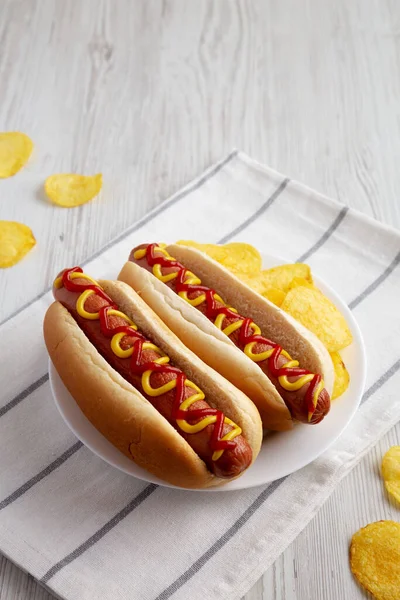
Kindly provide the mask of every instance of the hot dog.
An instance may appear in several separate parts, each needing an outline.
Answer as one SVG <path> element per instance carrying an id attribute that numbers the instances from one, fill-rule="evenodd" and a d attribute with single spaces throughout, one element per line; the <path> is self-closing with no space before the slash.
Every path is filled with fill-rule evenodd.
<path id="1" fill-rule="evenodd" d="M 163 319 L 173 331 L 207 363 L 217 369 L 250 397 L 257 405 L 265 428 L 281 430 L 291 428 L 293 419 L 303 423 L 318 424 L 330 410 L 330 394 L 333 378 L 333 366 L 328 353 L 319 340 L 278 308 L 248 288 L 226 269 L 199 251 L 176 245 L 165 248 L 157 244 L 144 244 L 133 249 L 128 261 L 118 277 L 136 289 L 144 299 Z M 222 344 L 224 338 L 241 350 L 241 372 L 220 359 L 222 352 L 227 353 L 227 346 Z M 221 350 L 212 354 L 203 342 L 210 335 L 214 336 L 216 347 Z M 186 318 L 188 325 L 182 325 L 182 315 Z M 228 355 L 233 358 L 234 352 L 229 348 Z M 165 302 L 161 303 L 160 299 L 163 294 Z M 257 366 L 258 376 L 253 372 Z"/>
<path id="2" fill-rule="evenodd" d="M 250 466 L 259 451 L 262 433 L 261 423 L 250 400 L 193 355 L 165 326 L 137 295 L 125 284 L 118 282 L 96 282 L 77 267 L 62 272 L 54 281 L 53 292 L 56 301 L 47 311 L 44 323 L 44 336 L 49 353 L 62 379 L 87 417 L 107 438 L 130 458 L 165 480 L 184 487 L 201 487 L 218 484 L 238 476 Z M 163 448 L 159 438 L 165 439 Z M 219 387 L 223 393 L 215 393 Z"/>

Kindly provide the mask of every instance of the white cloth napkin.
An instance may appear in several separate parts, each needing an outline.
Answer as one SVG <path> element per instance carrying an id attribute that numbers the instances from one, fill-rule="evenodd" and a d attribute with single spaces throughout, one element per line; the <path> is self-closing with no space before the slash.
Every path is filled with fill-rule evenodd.
<path id="1" fill-rule="evenodd" d="M 134 245 L 146 241 L 174 240 L 184 238 L 214 242 L 249 241 L 262 251 L 292 260 L 306 260 L 349 304 L 363 332 L 368 358 L 367 385 L 360 408 L 350 425 L 330 450 L 304 469 L 264 487 L 242 491 L 207 494 L 168 489 L 134 479 L 107 465 L 79 443 L 58 415 L 49 389 L 46 352 L 42 338 L 42 317 L 52 298 L 49 292 L 0 325 L 1 387 L 0 414 L 0 551 L 64 599 L 194 600 L 240 598 L 307 524 L 338 483 L 382 435 L 399 420 L 400 349 L 398 307 L 400 287 L 400 234 L 264 167 L 236 151 L 133 226 L 83 265 L 92 276 L 114 278 Z"/>

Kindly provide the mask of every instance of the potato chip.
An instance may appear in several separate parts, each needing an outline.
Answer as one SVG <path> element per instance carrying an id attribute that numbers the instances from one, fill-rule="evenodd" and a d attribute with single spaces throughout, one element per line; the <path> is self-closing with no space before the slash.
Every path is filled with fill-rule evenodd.
<path id="1" fill-rule="evenodd" d="M 350 558 L 351 570 L 361 585 L 368 591 L 372 593 L 377 600 L 399 600 L 400 596 L 400 523 L 388 520 L 372 523 L 361 529 L 353 535 L 350 548 Z"/>
<path id="2" fill-rule="evenodd" d="M 30 228 L 27 226 L 21 223 L 10 221 L 0 221 L 0 268 L 8 268 L 18 263 L 29 251 L 36 243 L 36 241 Z"/>
<path id="3" fill-rule="evenodd" d="M 338 352 L 334 352 L 330 354 L 333 363 L 335 374 L 335 378 L 334 382 L 333 391 L 331 397 L 332 400 L 342 395 L 346 390 L 349 384 L 350 378 L 349 374 L 341 357 Z"/>
<path id="4" fill-rule="evenodd" d="M 400 502 L 400 446 L 393 446 L 385 454 L 382 461 L 382 474 L 385 482 L 385 486 L 389 494 L 399 502 Z"/>
<path id="5" fill-rule="evenodd" d="M 15 175 L 27 162 L 33 150 L 33 142 L 26 134 L 18 132 L 5 132 L 0 134 L 0 178 L 6 178 Z"/>
<path id="6" fill-rule="evenodd" d="M 333 303 L 327 298 L 316 288 L 311 288 L 303 286 L 299 286 L 294 288 L 288 292 L 281 306 L 282 309 L 287 312 L 317 336 L 327 348 L 329 352 L 335 352 L 349 345 L 352 341 L 352 336 L 345 319 Z"/>
<path id="7" fill-rule="evenodd" d="M 63 207 L 75 207 L 86 203 L 93 199 L 100 191 L 102 187 L 102 174 L 97 174 L 93 176 L 88 176 L 73 174 L 56 174 L 47 178 L 45 182 L 45 190 L 47 195 L 53 203 Z"/>
<path id="8" fill-rule="evenodd" d="M 275 305 L 280 307 L 282 304 L 285 298 L 286 294 L 281 290 L 277 288 L 271 287 L 273 288 L 265 289 L 262 293 L 262 295 Z"/>
<path id="9" fill-rule="evenodd" d="M 280 289 L 285 292 L 289 291 L 292 281 L 296 278 L 301 278 L 306 280 L 307 282 L 312 283 L 312 279 L 310 267 L 308 265 L 301 263 L 297 263 L 293 264 L 286 264 L 261 271 L 265 286 L 267 289 L 273 287 Z"/>
<path id="10" fill-rule="evenodd" d="M 315 287 L 313 283 L 302 277 L 295 277 L 291 282 L 289 288 L 290 289 L 294 289 L 292 288 L 302 286 L 306 287 L 313 288 Z"/>
<path id="11" fill-rule="evenodd" d="M 234 242 L 223 245 L 205 244 L 198 243 L 190 240 L 180 240 L 177 244 L 189 246 L 200 250 L 224 266 L 238 276 L 242 273 L 250 277 L 260 272 L 262 264 L 262 259 L 257 249 L 250 245 L 245 243 L 240 243 Z"/>
<path id="12" fill-rule="evenodd" d="M 181 240 L 176 243 L 198 249 L 226 267 L 249 287 L 290 314 L 318 336 L 330 352 L 336 352 L 352 343 L 352 336 L 344 318 L 334 305 L 314 286 L 310 268 L 306 263 L 286 264 L 261 271 L 262 260 L 258 251 L 252 246 L 248 244 L 235 242 L 222 245 L 200 243 L 190 240 Z M 333 394 L 340 395 L 347 389 L 349 382 L 348 373 L 339 356 L 335 367 L 336 369 L 336 388 Z"/>
<path id="13" fill-rule="evenodd" d="M 262 281 L 259 280 L 256 276 L 254 277 L 241 273 L 239 273 L 235 275 L 244 283 L 250 288 L 257 292 L 257 293 L 262 294 L 264 291 L 264 287 Z"/>
<path id="14" fill-rule="evenodd" d="M 281 305 L 285 297 L 285 293 L 281 290 L 277 288 L 273 288 L 265 289 L 264 283 L 262 279 L 258 276 L 250 276 L 246 274 L 242 273 L 235 273 L 236 276 L 247 286 L 259 294 L 263 296 L 276 305 L 279 306 Z"/>
<path id="15" fill-rule="evenodd" d="M 257 274 L 260 272 L 262 265 L 262 260 L 259 251 L 251 245 L 244 243 L 238 243 L 234 242 L 223 245 L 226 252 L 226 255 L 222 262 L 223 265 L 234 273 L 244 273 L 250 276 Z"/>
<path id="16" fill-rule="evenodd" d="M 226 251 L 223 246 L 214 244 L 206 244 L 200 243 L 190 240 L 181 240 L 176 242 L 177 244 L 186 246 L 194 248 L 203 252 L 215 260 L 221 263 L 226 256 Z"/>

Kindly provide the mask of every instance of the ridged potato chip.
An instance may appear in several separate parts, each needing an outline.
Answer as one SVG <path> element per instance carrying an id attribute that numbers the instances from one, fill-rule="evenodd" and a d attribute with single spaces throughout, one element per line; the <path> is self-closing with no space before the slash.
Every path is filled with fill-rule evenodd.
<path id="1" fill-rule="evenodd" d="M 262 261 L 261 256 L 257 249 L 250 244 L 233 242 L 224 245 L 223 247 L 226 251 L 226 255 L 222 262 L 225 267 L 235 273 L 243 273 L 249 276 L 259 275 L 262 265 Z"/>
<path id="2" fill-rule="evenodd" d="M 248 244 L 234 242 L 223 245 L 207 244 L 203 244 L 188 240 L 179 240 L 177 244 L 188 246 L 200 250 L 224 266 L 238 276 L 242 273 L 250 277 L 259 273 L 262 265 L 262 260 L 258 251 L 252 246 Z"/>
<path id="3" fill-rule="evenodd" d="M 0 221 L 0 268 L 8 268 L 18 263 L 29 251 L 36 243 L 36 241 L 30 228 L 27 226 L 21 223 L 10 221 Z"/>
<path id="4" fill-rule="evenodd" d="M 5 132 L 0 134 L 0 178 L 6 178 L 15 175 L 28 161 L 33 149 L 33 142 L 26 134 L 19 132 Z"/>
<path id="5" fill-rule="evenodd" d="M 385 482 L 385 486 L 389 494 L 393 497 L 400 503 L 400 446 L 393 446 L 385 454 L 382 461 L 382 475 Z"/>
<path id="6" fill-rule="evenodd" d="M 48 177 L 45 182 L 45 192 L 52 202 L 60 206 L 69 208 L 79 206 L 88 202 L 94 198 L 100 191 L 102 187 L 102 174 L 97 174 L 93 176 L 88 176 L 73 174 L 57 174 Z"/>
<path id="7" fill-rule="evenodd" d="M 273 287 L 280 289 L 285 292 L 289 290 L 294 279 L 300 278 L 305 280 L 310 283 L 312 283 L 312 277 L 310 268 L 308 265 L 301 263 L 297 263 L 293 264 L 286 264 L 261 271 L 261 275 L 266 289 Z"/>
<path id="8" fill-rule="evenodd" d="M 332 352 L 330 355 L 333 363 L 335 375 L 333 390 L 331 397 L 332 400 L 340 396 L 345 392 L 349 385 L 350 378 L 349 374 L 341 357 L 338 352 Z"/>
<path id="9" fill-rule="evenodd" d="M 361 585 L 378 600 L 399 600 L 400 596 L 400 523 L 388 520 L 372 523 L 361 529 L 353 535 L 350 548 L 350 560 L 351 570 Z"/>
<path id="10" fill-rule="evenodd" d="M 287 312 L 318 337 L 330 352 L 336 352 L 352 343 L 352 336 L 345 319 L 333 303 L 316 288 L 312 287 L 299 286 L 290 290 L 286 296 L 281 306 L 282 310 Z"/>
<path id="11" fill-rule="evenodd" d="M 224 247 L 219 245 L 214 244 L 210 244 L 200 243 L 190 240 L 181 240 L 176 242 L 177 244 L 186 246 L 194 248 L 203 252 L 221 264 L 226 255 L 226 251 Z"/>
<path id="12" fill-rule="evenodd" d="M 256 273 L 253 277 L 244 273 L 234 273 L 238 278 L 250 288 L 259 294 L 263 296 L 276 305 L 280 307 L 285 297 L 285 293 L 281 290 L 277 288 L 272 288 L 266 289 L 263 280 Z"/>
<path id="13" fill-rule="evenodd" d="M 264 297 L 277 306 L 281 306 L 285 298 L 286 294 L 280 289 L 272 287 L 261 292 Z"/>
<path id="14" fill-rule="evenodd" d="M 252 246 L 248 244 L 235 242 L 222 245 L 200 243 L 190 240 L 181 240 L 176 243 L 199 249 L 227 268 L 249 287 L 290 314 L 318 336 L 332 354 L 352 343 L 352 336 L 344 318 L 334 305 L 314 286 L 310 267 L 303 263 L 286 264 L 261 271 L 262 260 L 258 251 Z M 349 375 L 339 356 L 334 356 L 336 375 L 334 398 L 342 394 L 349 385 Z"/>
<path id="15" fill-rule="evenodd" d="M 239 273 L 235 275 L 244 283 L 250 288 L 260 294 L 263 294 L 264 290 L 264 288 L 263 283 L 256 277 L 258 276 L 253 277 L 246 274 L 240 273 Z"/>
<path id="16" fill-rule="evenodd" d="M 302 277 L 295 277 L 291 282 L 288 289 L 292 289 L 296 287 L 302 286 L 311 288 L 315 288 L 314 284 L 308 280 Z"/>

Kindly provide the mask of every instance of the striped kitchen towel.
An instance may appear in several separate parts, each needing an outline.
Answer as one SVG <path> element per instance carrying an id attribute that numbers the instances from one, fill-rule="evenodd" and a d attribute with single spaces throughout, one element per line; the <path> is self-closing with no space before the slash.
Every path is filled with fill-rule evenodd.
<path id="1" fill-rule="evenodd" d="M 61 419 L 52 400 L 47 373 L 47 357 L 41 333 L 43 315 L 52 298 L 49 291 L 0 325 L 1 386 L 0 417 L 0 550 L 57 595 L 69 599 L 190 600 L 240 598 L 314 516 L 336 485 L 389 428 L 400 419 L 397 388 L 400 378 L 398 301 L 400 286 L 400 234 L 266 168 L 241 153 L 232 153 L 84 263 L 94 277 L 115 277 L 133 246 L 143 241 L 186 238 L 215 242 L 248 241 L 263 251 L 293 261 L 306 261 L 348 302 L 362 330 L 368 357 L 367 386 L 358 413 L 337 442 L 315 462 L 291 475 L 260 488 L 211 494 L 181 491 L 139 481 L 105 464 L 77 441 Z M 24 346 L 17 333 L 24 331 Z"/>

